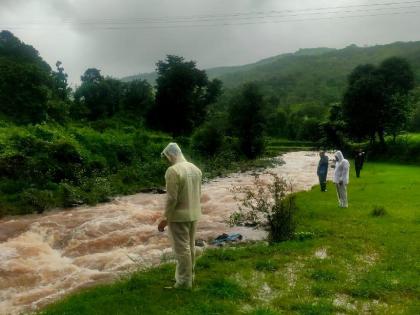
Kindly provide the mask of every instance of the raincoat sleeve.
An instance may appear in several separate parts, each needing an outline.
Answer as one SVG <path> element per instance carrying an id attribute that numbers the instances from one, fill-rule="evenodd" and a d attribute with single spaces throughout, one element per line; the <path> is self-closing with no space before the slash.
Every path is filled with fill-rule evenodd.
<path id="1" fill-rule="evenodd" d="M 178 175 L 173 168 L 169 168 L 166 172 L 165 176 L 167 195 L 165 210 L 164 216 L 167 218 L 170 213 L 174 211 L 178 201 L 178 197 L 179 183 Z"/>
<path id="2" fill-rule="evenodd" d="M 349 170 L 350 165 L 349 165 L 348 161 L 344 161 L 342 164 L 342 171 L 339 178 L 344 184 L 348 184 Z"/>

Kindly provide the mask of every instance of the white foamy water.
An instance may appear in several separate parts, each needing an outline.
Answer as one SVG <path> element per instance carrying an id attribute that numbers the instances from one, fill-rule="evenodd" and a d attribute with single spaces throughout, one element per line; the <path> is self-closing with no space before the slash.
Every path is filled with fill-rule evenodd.
<path id="1" fill-rule="evenodd" d="M 67 293 L 92 284 L 113 279 L 123 273 L 142 266 L 150 266 L 160 264 L 163 254 L 170 252 L 170 246 L 166 232 L 162 233 L 157 231 L 157 225 L 160 219 L 166 195 L 147 194 L 141 193 L 136 195 L 119 197 L 110 202 L 91 207 L 86 206 L 43 214 L 9 218 L 0 220 L 0 314 L 16 314 L 20 312 L 34 310 L 57 299 Z M 203 185 L 202 194 L 203 215 L 198 226 L 197 238 L 206 240 L 215 237 L 224 232 L 232 233 L 237 232 L 242 234 L 246 240 L 257 240 L 265 238 L 265 233 L 247 228 L 229 228 L 225 221 L 237 207 L 230 189 L 236 185 L 252 185 L 253 177 L 251 173 L 242 173 L 223 178 L 219 178 Z M 313 152 L 294 152 L 283 155 L 285 163 L 270 170 L 293 182 L 295 190 L 305 190 L 317 184 L 316 170 L 318 155 Z"/>

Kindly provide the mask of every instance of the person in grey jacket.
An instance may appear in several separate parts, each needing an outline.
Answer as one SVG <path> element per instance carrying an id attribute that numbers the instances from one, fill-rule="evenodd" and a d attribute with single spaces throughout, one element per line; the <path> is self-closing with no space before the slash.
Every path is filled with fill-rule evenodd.
<path id="1" fill-rule="evenodd" d="M 325 151 L 321 151 L 319 154 L 320 158 L 317 169 L 317 173 L 319 180 L 321 191 L 324 192 L 326 191 L 326 183 L 328 171 L 328 158 L 325 153 Z"/>

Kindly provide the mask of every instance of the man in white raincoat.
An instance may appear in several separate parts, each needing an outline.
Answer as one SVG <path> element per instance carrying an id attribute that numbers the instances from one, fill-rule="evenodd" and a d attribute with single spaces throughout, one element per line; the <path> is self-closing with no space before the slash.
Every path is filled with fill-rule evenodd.
<path id="1" fill-rule="evenodd" d="M 158 228 L 162 233 L 167 224 L 169 228 L 169 234 L 172 244 L 173 251 L 177 262 L 175 277 L 176 283 L 173 288 L 191 288 L 194 276 L 195 256 L 195 237 L 197 222 L 201 215 L 201 203 L 200 205 L 202 173 L 199 168 L 185 159 L 179 146 L 175 143 L 171 143 L 162 151 L 162 156 L 165 156 L 172 165 L 167 170 L 165 176 L 167 193 L 167 197 L 164 218 L 159 224 Z"/>
<path id="2" fill-rule="evenodd" d="M 335 183 L 339 202 L 339 206 L 343 208 L 348 208 L 347 191 L 347 186 L 349 182 L 349 171 L 350 165 L 348 161 L 344 157 L 341 151 L 335 151 L 335 158 L 336 162 L 333 181 Z"/>

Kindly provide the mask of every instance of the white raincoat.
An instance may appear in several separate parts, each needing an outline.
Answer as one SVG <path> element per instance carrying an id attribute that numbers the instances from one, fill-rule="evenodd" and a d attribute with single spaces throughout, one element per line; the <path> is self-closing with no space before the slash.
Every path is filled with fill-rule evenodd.
<path id="1" fill-rule="evenodd" d="M 335 168 L 333 181 L 336 185 L 337 195 L 340 207 L 344 208 L 348 208 L 347 191 L 347 185 L 349 182 L 349 171 L 350 165 L 348 161 L 344 157 L 341 151 L 337 151 L 335 154 L 336 160 L 336 164 Z"/>
<path id="2" fill-rule="evenodd" d="M 167 193 L 167 197 L 164 215 L 168 222 L 169 230 L 169 234 L 172 244 L 172 248 L 176 258 L 177 262 L 175 277 L 176 282 L 175 287 L 182 287 L 191 288 L 194 276 L 195 256 L 195 237 L 197 222 L 201 215 L 201 207 L 200 203 L 202 174 L 199 168 L 185 159 L 179 146 L 175 143 L 171 143 L 163 150 L 162 155 L 166 157 L 172 164 L 167 170 L 165 176 Z"/>
<path id="3" fill-rule="evenodd" d="M 333 182 L 337 184 L 341 182 L 346 185 L 349 183 L 349 171 L 350 165 L 348 161 L 349 160 L 344 159 L 344 157 L 341 151 L 336 151 L 335 155 L 336 159 L 336 163 L 335 168 Z"/>

